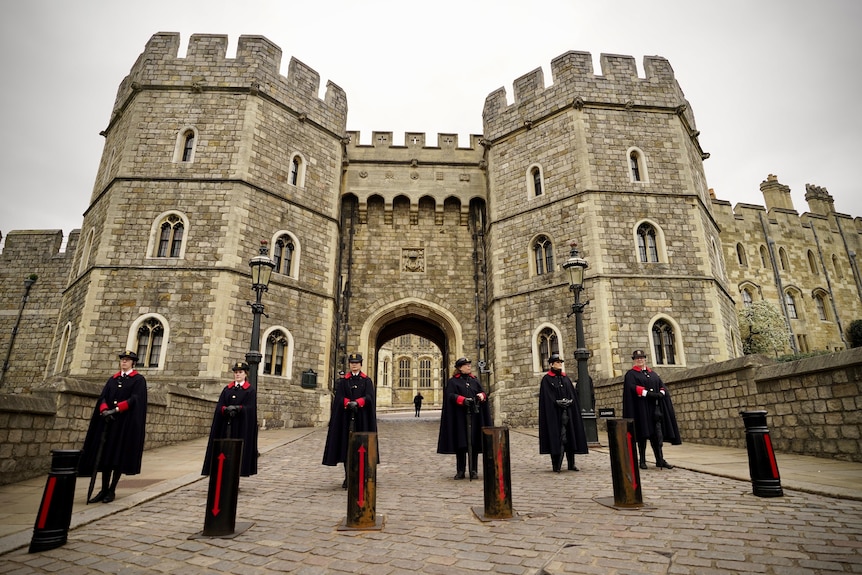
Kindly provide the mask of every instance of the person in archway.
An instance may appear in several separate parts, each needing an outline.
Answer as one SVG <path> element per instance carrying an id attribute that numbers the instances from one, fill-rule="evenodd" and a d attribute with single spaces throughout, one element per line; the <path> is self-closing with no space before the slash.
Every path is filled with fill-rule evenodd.
<path id="1" fill-rule="evenodd" d="M 472 365 L 469 359 L 462 357 L 455 362 L 456 373 L 447 381 L 443 394 L 443 401 L 438 439 L 437 454 L 456 454 L 456 471 L 455 480 L 465 479 L 468 453 L 472 456 L 470 463 L 470 479 L 478 478 L 477 468 L 478 455 L 482 450 L 482 427 L 491 425 L 490 411 L 487 402 L 488 396 L 483 389 L 480 382 L 471 372 Z"/>
<path id="2" fill-rule="evenodd" d="M 623 418 L 630 418 L 634 420 L 635 433 L 639 455 L 639 468 L 647 469 L 645 456 L 646 440 L 650 441 L 655 457 L 656 467 L 667 469 L 674 468 L 663 457 L 663 442 L 666 440 L 675 445 L 682 443 L 669 391 L 659 376 L 646 365 L 646 353 L 639 349 L 632 352 L 633 367 L 625 374 L 623 389 Z"/>
<path id="3" fill-rule="evenodd" d="M 133 351 L 126 350 L 119 354 L 120 370 L 107 380 L 96 403 L 85 439 L 77 475 L 94 477 L 97 472 L 102 471 L 101 491 L 86 503 L 111 503 L 115 498 L 115 493 L 121 474 L 135 475 L 140 473 L 146 432 L 147 398 L 147 383 L 145 377 L 134 369 L 139 356 Z"/>
<path id="4" fill-rule="evenodd" d="M 216 405 L 209 439 L 201 475 L 210 475 L 213 458 L 213 441 L 220 439 L 243 439 L 240 468 L 240 476 L 245 477 L 257 474 L 258 454 L 258 435 L 256 391 L 247 380 L 249 365 L 245 362 L 236 362 L 232 368 L 234 380 L 223 389 Z"/>
<path id="5" fill-rule="evenodd" d="M 424 396 L 422 396 L 421 392 L 417 392 L 417 393 L 414 397 L 413 401 L 415 409 L 415 417 L 420 417 L 420 413 L 423 399 L 424 401 Z"/>
<path id="6" fill-rule="evenodd" d="M 331 407 L 330 419 L 322 464 L 335 467 L 339 462 L 345 466 L 342 488 L 347 489 L 347 455 L 350 431 L 363 432 L 377 432 L 377 423 L 375 401 L 375 391 L 372 379 L 362 372 L 362 355 L 358 353 L 351 353 L 348 358 L 349 371 L 336 380 L 333 391 L 334 395 Z"/>
<path id="7" fill-rule="evenodd" d="M 561 472 L 563 454 L 567 458 L 567 470 L 578 471 L 575 461 L 575 454 L 588 454 L 587 443 L 579 399 L 572 381 L 563 371 L 563 359 L 556 353 L 549 358 L 549 370 L 543 377 L 540 383 L 539 398 L 539 440 L 540 454 L 550 454 L 553 472 Z"/>

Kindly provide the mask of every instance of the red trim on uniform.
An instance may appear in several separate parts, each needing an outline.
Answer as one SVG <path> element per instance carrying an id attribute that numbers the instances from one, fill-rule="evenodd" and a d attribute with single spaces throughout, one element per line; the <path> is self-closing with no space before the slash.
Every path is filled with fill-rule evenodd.
<path id="1" fill-rule="evenodd" d="M 117 404 L 117 408 L 118 408 L 120 412 L 124 412 L 128 410 L 129 406 L 128 401 L 122 401 Z"/>
<path id="2" fill-rule="evenodd" d="M 649 367 L 645 366 L 642 368 L 638 366 L 633 366 L 632 369 L 637 371 L 646 372 L 651 372 L 651 370 Z"/>
<path id="3" fill-rule="evenodd" d="M 99 409 L 100 413 L 108 409 L 108 405 L 104 402 L 99 406 Z"/>
<path id="4" fill-rule="evenodd" d="M 636 392 L 638 396 L 641 396 L 646 389 L 645 387 L 641 386 L 636 386 Z"/>
<path id="5" fill-rule="evenodd" d="M 465 396 L 460 396 L 460 394 L 457 398 L 457 403 L 458 405 L 462 405 L 463 404 L 465 399 L 466 399 Z"/>
<path id="6" fill-rule="evenodd" d="M 359 406 L 360 407 L 364 407 L 365 403 L 365 401 L 364 397 L 360 397 L 355 400 Z"/>
<path id="7" fill-rule="evenodd" d="M 117 378 L 121 376 L 122 375 L 122 371 L 118 371 L 111 377 L 116 378 Z"/>

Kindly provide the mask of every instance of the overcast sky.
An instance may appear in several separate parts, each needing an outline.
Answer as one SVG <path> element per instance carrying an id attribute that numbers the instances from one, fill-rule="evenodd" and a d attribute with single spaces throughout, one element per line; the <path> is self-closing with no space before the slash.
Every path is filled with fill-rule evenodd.
<path id="1" fill-rule="evenodd" d="M 395 143 L 402 143 L 405 130 L 426 132 L 434 143 L 437 132 L 458 133 L 462 145 L 481 130 L 483 101 L 490 92 L 504 86 L 511 101 L 513 80 L 538 67 L 544 68 L 546 85 L 551 85 L 550 60 L 570 50 L 592 52 L 597 74 L 600 53 L 633 55 L 642 77 L 644 55 L 667 57 L 694 112 L 702 146 L 711 156 L 705 163 L 707 182 L 719 199 L 764 205 L 758 186 L 771 173 L 791 188 L 794 205 L 799 213 L 809 210 L 803 196 L 808 183 L 828 188 L 838 212 L 862 217 L 862 187 L 859 183 L 860 155 L 854 151 L 862 134 L 862 108 L 858 100 L 862 83 L 862 3 L 858 0 L 726 0 L 718 3 L 695 0 L 529 0 L 436 0 L 429 2 L 402 0 L 228 1 L 4 0 L 0 8 L 0 138 L 0 234 L 17 229 L 62 229 L 66 234 L 82 225 L 105 141 L 98 133 L 107 126 L 117 88 L 154 32 L 180 32 L 182 57 L 191 33 L 228 34 L 228 56 L 234 56 L 239 35 L 263 35 L 281 48 L 283 74 L 292 55 L 320 73 L 322 90 L 329 79 L 346 90 L 349 110 L 347 129 L 362 131 L 361 143 L 370 143 L 372 130 L 393 131 Z"/>

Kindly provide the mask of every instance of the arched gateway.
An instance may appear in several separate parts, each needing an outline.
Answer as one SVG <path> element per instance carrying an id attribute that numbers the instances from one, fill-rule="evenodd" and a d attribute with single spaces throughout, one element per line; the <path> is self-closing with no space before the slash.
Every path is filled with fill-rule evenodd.
<path id="1" fill-rule="evenodd" d="M 397 383 L 394 378 L 386 377 L 387 373 L 380 359 L 381 349 L 386 343 L 405 335 L 415 335 L 423 338 L 438 348 L 442 357 L 438 357 L 438 364 L 431 367 L 432 383 L 426 393 L 430 395 L 427 399 L 429 404 L 438 404 L 441 400 L 442 385 L 446 379 L 449 367 L 454 361 L 454 356 L 463 355 L 463 340 L 461 327 L 455 316 L 442 305 L 411 297 L 399 300 L 383 306 L 368 316 L 362 326 L 360 334 L 360 349 L 366 359 L 366 370 L 372 374 L 378 374 L 376 379 L 378 406 L 385 407 L 398 403 Z M 414 390 L 410 389 L 410 397 L 401 397 L 400 404 L 412 400 L 412 394 Z"/>

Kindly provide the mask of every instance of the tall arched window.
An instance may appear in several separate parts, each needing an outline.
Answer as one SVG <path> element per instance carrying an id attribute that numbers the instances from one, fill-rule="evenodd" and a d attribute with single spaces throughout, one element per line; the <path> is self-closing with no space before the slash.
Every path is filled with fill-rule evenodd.
<path id="1" fill-rule="evenodd" d="M 430 388 L 431 386 L 431 376 L 432 372 L 431 365 L 431 359 L 427 358 L 421 358 L 419 361 L 419 387 Z"/>
<path id="2" fill-rule="evenodd" d="M 185 133 L 181 162 L 188 162 L 192 161 L 195 140 L 195 136 L 193 131 L 190 130 Z"/>
<path id="3" fill-rule="evenodd" d="M 646 165 L 645 154 L 639 148 L 629 148 L 627 151 L 627 156 L 629 176 L 631 183 L 644 183 L 648 181 L 647 167 Z"/>
<path id="4" fill-rule="evenodd" d="M 836 275 L 838 279 L 844 279 L 843 271 L 839 263 L 837 256 L 834 253 L 831 258 L 833 268 Z"/>
<path id="5" fill-rule="evenodd" d="M 279 237 L 275 242 L 273 248 L 273 260 L 275 263 L 275 272 L 291 276 L 293 258 L 295 249 L 295 245 L 291 237 L 286 234 Z"/>
<path id="6" fill-rule="evenodd" d="M 789 290 L 785 294 L 785 305 L 787 310 L 788 316 L 792 319 L 798 319 L 798 315 L 796 305 L 796 301 L 793 295 Z"/>
<path id="7" fill-rule="evenodd" d="M 817 290 L 813 295 L 813 297 L 818 314 L 819 319 L 822 321 L 829 321 L 828 309 L 829 305 L 829 301 L 828 296 L 825 291 Z"/>
<path id="8" fill-rule="evenodd" d="M 761 267 L 765 268 L 768 267 L 768 263 L 769 259 L 767 250 L 765 246 L 761 245 L 759 249 L 761 263 Z"/>
<path id="9" fill-rule="evenodd" d="M 637 229 L 639 256 L 640 262 L 646 263 L 649 262 L 659 262 L 655 228 L 651 225 L 647 223 L 642 223 Z"/>
<path id="10" fill-rule="evenodd" d="M 411 372 L 411 362 L 409 358 L 401 358 L 398 362 L 399 367 L 398 376 L 398 387 L 403 388 L 411 388 Z"/>
<path id="11" fill-rule="evenodd" d="M 282 330 L 278 329 L 274 329 L 267 335 L 264 356 L 264 373 L 270 375 L 284 377 L 288 375 L 287 367 L 289 362 L 290 344 L 290 340 Z"/>
<path id="12" fill-rule="evenodd" d="M 652 329 L 654 352 L 654 360 L 657 365 L 672 365 L 676 364 L 675 342 L 675 336 L 673 328 L 669 322 L 660 319 L 655 322 Z"/>
<path id="13" fill-rule="evenodd" d="M 639 162 L 639 155 L 635 152 L 631 152 L 629 157 L 630 161 L 631 176 L 633 181 L 637 182 L 641 181 L 640 167 Z"/>
<path id="14" fill-rule="evenodd" d="M 737 243 L 736 248 L 738 263 L 741 266 L 747 266 L 747 259 L 744 248 L 741 243 Z"/>
<path id="15" fill-rule="evenodd" d="M 81 275 L 86 269 L 89 263 L 90 256 L 94 237 L 94 229 L 91 228 L 87 234 L 86 238 L 82 246 L 81 253 L 81 257 L 78 269 L 78 275 Z"/>
<path id="16" fill-rule="evenodd" d="M 298 187 L 303 187 L 305 182 L 306 169 L 307 163 L 300 153 L 296 153 L 291 157 L 288 169 L 288 184 Z"/>
<path id="17" fill-rule="evenodd" d="M 391 360 L 387 357 L 383 362 L 382 379 L 383 377 L 382 386 L 384 387 L 388 387 L 389 383 L 391 368 Z"/>
<path id="18" fill-rule="evenodd" d="M 161 224 L 156 257 L 162 257 L 179 258 L 181 253 L 182 244 L 184 235 L 184 225 L 182 220 L 175 214 L 169 214 Z"/>
<path id="19" fill-rule="evenodd" d="M 810 272 L 815 275 L 819 275 L 817 263 L 813 251 L 809 249 L 807 253 L 807 256 Z"/>
<path id="20" fill-rule="evenodd" d="M 779 259 L 781 270 L 785 271 L 789 271 L 789 263 L 786 251 L 782 246 L 779 250 Z"/>
<path id="21" fill-rule="evenodd" d="M 541 173 L 538 167 L 534 167 L 531 172 L 533 185 L 533 192 L 535 196 L 539 196 L 543 194 L 542 185 Z"/>
<path id="22" fill-rule="evenodd" d="M 71 322 L 68 322 L 64 328 L 61 338 L 54 370 L 54 375 L 62 371 L 64 365 L 71 333 Z"/>
<path id="23" fill-rule="evenodd" d="M 557 334 L 550 328 L 545 328 L 538 335 L 538 343 L 537 347 L 539 351 L 540 359 L 540 366 L 543 370 L 549 367 L 548 360 L 551 355 L 559 353 L 559 344 Z"/>
<path id="24" fill-rule="evenodd" d="M 550 239 L 545 236 L 539 236 L 535 241 L 533 246 L 536 274 L 541 275 L 552 272 L 554 268 L 554 264 L 553 247 Z"/>
<path id="25" fill-rule="evenodd" d="M 138 365 L 145 367 L 152 368 L 159 367 L 164 334 L 164 327 L 160 321 L 156 318 L 150 317 L 140 324 L 137 331 L 137 338 L 136 347 L 138 358 Z"/>

